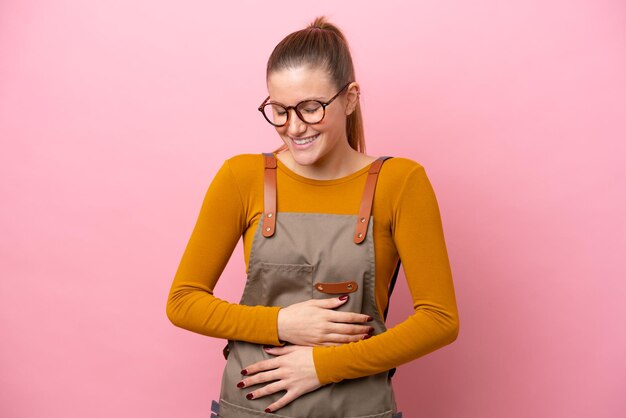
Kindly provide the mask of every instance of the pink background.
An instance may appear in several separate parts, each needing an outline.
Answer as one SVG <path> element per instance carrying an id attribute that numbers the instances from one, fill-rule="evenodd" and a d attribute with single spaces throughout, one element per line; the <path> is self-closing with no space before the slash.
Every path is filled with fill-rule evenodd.
<path id="1" fill-rule="evenodd" d="M 394 380 L 400 406 L 406 417 L 626 417 L 624 382 L 626 375 L 626 271 L 620 259 L 625 251 L 626 5 L 623 1 L 408 1 L 378 2 L 346 1 L 284 2 L 130 1 L 0 1 L 0 191 L 1 195 L 0 412 L 1 417 L 208 417 L 210 400 L 217 397 L 223 364 L 222 342 L 174 327 L 165 316 L 165 299 L 210 181 L 224 159 L 239 153 L 256 153 L 276 148 L 280 140 L 255 109 L 266 95 L 264 67 L 272 48 L 283 36 L 325 13 L 343 29 L 350 40 L 361 86 L 369 154 L 405 156 L 423 164 L 438 196 L 462 320 L 457 342 L 400 368 Z M 237 302 L 245 277 L 239 247 L 216 290 L 217 296 Z M 403 277 L 392 302 L 392 324 L 403 319 L 412 308 Z"/>

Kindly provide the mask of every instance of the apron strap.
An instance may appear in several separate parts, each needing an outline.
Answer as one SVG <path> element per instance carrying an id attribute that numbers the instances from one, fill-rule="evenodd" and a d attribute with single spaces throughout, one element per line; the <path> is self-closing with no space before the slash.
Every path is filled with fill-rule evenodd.
<path id="1" fill-rule="evenodd" d="M 384 156 L 386 157 L 380 157 L 375 161 L 371 165 L 366 182 L 362 198 L 354 236 L 354 240 L 355 244 L 360 244 L 365 240 L 371 213 L 374 193 L 379 172 L 385 160 L 386 160 L 392 157 Z"/>
<path id="2" fill-rule="evenodd" d="M 262 232 L 264 237 L 268 238 L 274 235 L 276 220 L 276 168 L 277 166 L 276 159 L 273 153 L 263 153 L 264 157 L 264 208 L 262 224 Z"/>
<path id="3" fill-rule="evenodd" d="M 276 159 L 273 153 L 263 153 L 264 159 L 264 207 L 262 229 L 263 236 L 267 238 L 272 237 L 275 231 L 276 219 Z M 392 157 L 385 156 L 379 158 L 373 162 L 368 173 L 357 220 L 354 237 L 354 243 L 359 244 L 365 240 L 370 218 L 374 194 L 379 172 L 385 160 Z"/>

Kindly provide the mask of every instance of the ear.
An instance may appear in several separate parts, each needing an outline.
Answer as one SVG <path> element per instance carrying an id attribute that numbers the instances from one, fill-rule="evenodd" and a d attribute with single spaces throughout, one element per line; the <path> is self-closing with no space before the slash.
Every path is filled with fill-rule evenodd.
<path id="1" fill-rule="evenodd" d="M 347 100 L 346 109 L 346 116 L 352 114 L 356 108 L 356 107 L 359 102 L 360 90 L 360 85 L 356 82 L 352 82 L 348 87 L 346 96 Z"/>

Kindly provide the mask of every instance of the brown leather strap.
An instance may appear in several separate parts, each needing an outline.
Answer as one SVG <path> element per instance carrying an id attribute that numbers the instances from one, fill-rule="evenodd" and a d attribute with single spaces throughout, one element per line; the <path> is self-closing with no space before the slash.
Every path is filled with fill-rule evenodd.
<path id="1" fill-rule="evenodd" d="M 358 286 L 357 282 L 353 281 L 346 281 L 342 282 L 325 282 L 315 283 L 314 287 L 317 291 L 328 294 L 345 294 L 354 292 L 358 290 Z"/>
<path id="2" fill-rule="evenodd" d="M 354 241 L 356 244 L 360 244 L 365 240 L 371 213 L 375 189 L 378 175 L 384 161 L 392 157 L 380 157 L 375 161 L 373 162 L 370 168 L 363 193 L 355 230 Z"/>
<path id="3" fill-rule="evenodd" d="M 274 235 L 276 222 L 276 168 L 277 166 L 276 159 L 273 153 L 263 153 L 264 157 L 264 210 L 262 224 L 262 230 L 263 236 L 268 238 Z"/>

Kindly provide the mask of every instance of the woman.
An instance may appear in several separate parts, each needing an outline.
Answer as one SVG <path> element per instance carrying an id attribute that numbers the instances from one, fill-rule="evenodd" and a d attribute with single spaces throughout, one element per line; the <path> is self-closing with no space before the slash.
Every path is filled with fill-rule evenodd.
<path id="1" fill-rule="evenodd" d="M 399 417 L 390 378 L 396 366 L 417 358 L 454 341 L 458 333 L 458 316 L 451 274 L 436 199 L 422 165 L 404 158 L 378 158 L 366 155 L 359 102 L 360 88 L 356 80 L 348 45 L 341 31 L 320 17 L 307 28 L 290 34 L 275 47 L 267 66 L 268 96 L 259 109 L 285 143 L 277 152 L 260 155 L 238 155 L 226 161 L 209 187 L 197 222 L 172 285 L 167 304 L 167 315 L 175 325 L 198 333 L 229 340 L 224 352 L 228 359 L 223 375 L 218 417 L 256 417 L 268 414 L 290 417 Z M 240 305 L 228 303 L 213 296 L 213 289 L 242 234 L 248 277 Z M 401 259 L 416 311 L 404 321 L 387 331 L 384 322 Z"/>

